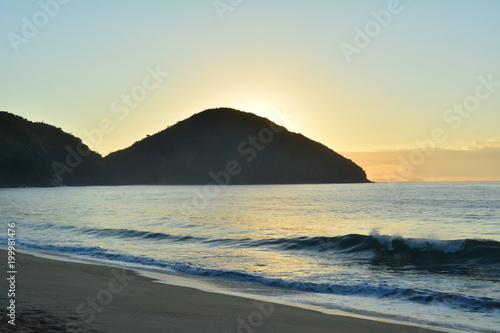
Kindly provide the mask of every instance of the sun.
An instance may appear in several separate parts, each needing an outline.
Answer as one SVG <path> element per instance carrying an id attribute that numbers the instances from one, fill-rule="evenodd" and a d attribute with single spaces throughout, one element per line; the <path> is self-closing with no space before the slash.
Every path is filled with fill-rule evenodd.
<path id="1" fill-rule="evenodd" d="M 278 107 L 269 105 L 249 104 L 243 104 L 239 109 L 243 111 L 250 112 L 262 117 L 268 118 L 270 120 L 278 124 L 279 125 L 287 127 L 291 125 L 290 123 L 292 118 L 285 108 Z"/>

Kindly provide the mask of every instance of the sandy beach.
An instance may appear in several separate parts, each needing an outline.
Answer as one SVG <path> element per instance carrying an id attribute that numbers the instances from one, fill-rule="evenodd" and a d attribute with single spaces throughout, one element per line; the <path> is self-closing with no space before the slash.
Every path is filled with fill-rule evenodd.
<path id="1" fill-rule="evenodd" d="M 196 289 L 157 283 L 150 279 L 137 275 L 133 270 L 47 259 L 18 253 L 17 258 L 16 293 L 16 327 L 18 332 L 222 332 L 321 332 L 354 333 L 362 332 L 407 333 L 438 332 L 422 328 L 336 315 L 328 315 L 305 309 L 232 296 L 201 291 Z M 1 327 L 2 331 L 11 328 L 4 314 Z M 4 313 L 7 305 L 6 293 L 1 294 Z M 7 290 L 6 279 L 3 279 L 2 290 Z M 6 252 L 2 250 L 2 258 L 6 259 Z"/>

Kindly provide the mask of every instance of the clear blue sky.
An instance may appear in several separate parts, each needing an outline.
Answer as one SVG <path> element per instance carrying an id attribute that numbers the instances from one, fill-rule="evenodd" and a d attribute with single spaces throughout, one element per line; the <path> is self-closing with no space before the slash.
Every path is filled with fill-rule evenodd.
<path id="1" fill-rule="evenodd" d="M 500 1 L 494 1 L 250 1 L 181 1 L 16 1 L 0 0 L 0 108 L 30 119 L 56 125 L 80 137 L 94 149 L 104 154 L 120 149 L 208 107 L 229 106 L 276 119 L 276 114 L 286 114 L 285 124 L 289 129 L 303 134 L 353 158 L 364 167 L 372 178 L 382 178 L 383 169 L 397 172 L 400 156 L 407 157 L 418 147 L 416 140 L 432 139 L 433 129 L 442 129 L 446 140 L 435 140 L 436 146 L 449 152 L 458 151 L 488 150 L 492 163 L 500 163 Z M 500 174 L 477 169 L 475 173 L 458 172 L 454 179 L 500 179 Z M 452 180 L 438 175 L 417 173 L 426 165 L 415 165 L 414 174 L 402 177 Z M 104 118 L 107 122 L 102 137 L 89 135 L 99 129 Z M 471 111 L 446 110 L 467 102 Z M 383 159 L 390 152 L 391 160 Z M 493 81 L 487 87 L 483 81 Z"/>

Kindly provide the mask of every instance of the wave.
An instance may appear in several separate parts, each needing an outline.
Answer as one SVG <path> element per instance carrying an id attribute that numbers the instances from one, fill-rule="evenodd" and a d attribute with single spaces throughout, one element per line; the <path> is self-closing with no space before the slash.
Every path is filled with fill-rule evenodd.
<path id="1" fill-rule="evenodd" d="M 262 239 L 240 238 L 212 238 L 187 235 L 174 235 L 166 233 L 124 229 L 100 228 L 93 228 L 74 226 L 59 226 L 50 224 L 43 227 L 75 231 L 81 234 L 92 235 L 97 237 L 126 238 L 151 241 L 186 242 L 195 242 L 213 246 L 228 247 L 259 248 L 266 247 L 281 251 L 299 251 L 315 257 L 333 254 L 338 258 L 361 260 L 375 266 L 389 266 L 395 269 L 423 269 L 445 273 L 466 274 L 476 274 L 500 277 L 500 242 L 492 240 L 475 239 L 445 240 L 410 238 L 399 236 L 383 235 L 373 232 L 369 235 L 352 234 L 332 237 L 299 237 Z"/>
<path id="2" fill-rule="evenodd" d="M 38 229 L 53 228 L 60 230 L 72 230 L 81 234 L 92 235 L 99 237 L 131 238 L 138 239 L 155 240 L 162 241 L 160 240 L 183 241 L 206 241 L 208 238 L 185 235 L 181 236 L 173 235 L 167 233 L 143 231 L 128 229 L 99 228 L 93 228 L 73 226 L 70 225 L 60 226 L 52 224 L 48 224 L 43 226 L 39 226 Z"/>
<path id="3" fill-rule="evenodd" d="M 380 235 L 376 233 L 368 235 L 351 234 L 343 236 L 331 237 L 301 237 L 289 239 L 279 239 L 263 240 L 258 243 L 262 246 L 269 245 L 285 250 L 291 250 L 312 251 L 318 253 L 331 251 L 335 253 L 361 257 L 371 259 L 371 264 L 385 264 L 393 266 L 442 267 L 448 266 L 473 268 L 481 267 L 495 270 L 500 274 L 500 242 L 492 240 L 473 239 L 453 240 L 444 240 L 409 238 L 397 236 Z"/>
<path id="4" fill-rule="evenodd" d="M 438 304 L 465 311 L 487 313 L 500 310 L 500 301 L 492 298 L 484 297 L 476 297 L 454 293 L 447 293 L 428 289 L 406 288 L 382 283 L 378 284 L 368 284 L 364 283 L 360 285 L 322 283 L 267 277 L 242 271 L 206 268 L 195 266 L 189 263 L 179 262 L 173 262 L 142 256 L 138 256 L 110 251 L 97 247 L 43 245 L 24 242 L 18 242 L 24 247 L 38 250 L 55 252 L 89 259 L 108 260 L 121 264 L 129 264 L 156 269 L 166 269 L 192 275 L 227 279 L 237 281 L 248 282 L 268 286 L 299 291 L 350 296 L 370 297 L 399 299 L 415 303 L 426 304 Z"/>

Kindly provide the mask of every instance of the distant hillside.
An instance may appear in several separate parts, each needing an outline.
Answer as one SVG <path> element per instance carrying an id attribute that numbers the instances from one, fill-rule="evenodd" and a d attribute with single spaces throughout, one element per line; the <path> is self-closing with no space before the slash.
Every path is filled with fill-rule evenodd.
<path id="1" fill-rule="evenodd" d="M 113 184 L 206 184 L 210 182 L 224 184 L 285 184 L 308 183 L 356 183 L 369 182 L 362 168 L 323 145 L 307 138 L 300 134 L 293 133 L 265 118 L 249 113 L 227 108 L 218 108 L 201 112 L 137 143 L 128 148 L 111 154 L 104 158 L 108 173 L 106 178 Z"/>
<path id="2" fill-rule="evenodd" d="M 156 134 L 148 137 L 123 150 L 111 154 L 104 158 L 84 145 L 80 139 L 53 126 L 42 123 L 36 123 L 6 112 L 0 112 L 0 187 L 81 185 L 192 184 L 286 184 L 309 183 L 352 183 L 369 182 L 364 171 L 357 165 L 327 147 L 254 114 L 227 108 L 220 108 L 203 111 Z"/>
<path id="3" fill-rule="evenodd" d="M 102 172 L 102 158 L 99 154 L 89 151 L 87 146 L 83 145 L 81 140 L 53 126 L 42 123 L 34 123 L 23 118 L 0 110 L 0 187 L 13 186 L 57 186 L 63 183 L 67 185 L 87 185 L 102 182 L 98 175 Z"/>

